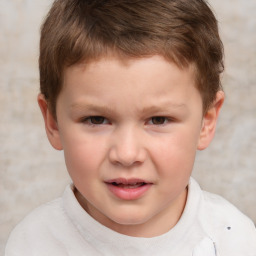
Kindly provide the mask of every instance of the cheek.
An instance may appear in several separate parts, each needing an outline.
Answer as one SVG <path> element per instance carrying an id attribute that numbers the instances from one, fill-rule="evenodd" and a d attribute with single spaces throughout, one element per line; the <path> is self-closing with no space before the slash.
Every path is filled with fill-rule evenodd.
<path id="1" fill-rule="evenodd" d="M 194 163 L 195 155 L 195 145 L 188 144 L 186 139 L 183 137 L 176 138 L 167 140 L 163 143 L 158 145 L 160 150 L 156 150 L 154 161 L 155 166 L 158 173 L 159 191 L 163 198 L 165 198 L 169 201 L 175 200 L 184 190 L 187 186 L 190 178 Z"/>
<path id="2" fill-rule="evenodd" d="M 88 181 L 93 176 L 97 174 L 99 167 L 105 156 L 103 152 L 102 146 L 100 147 L 97 142 L 98 141 L 87 139 L 81 139 L 83 138 L 78 139 L 73 137 L 72 140 L 66 141 L 64 145 L 64 152 L 66 164 L 69 173 L 73 181 L 75 182 L 80 180 L 84 182 Z"/>
<path id="3" fill-rule="evenodd" d="M 182 177 L 190 175 L 193 167 L 196 152 L 197 142 L 197 136 L 193 136 L 192 133 L 186 132 L 181 132 L 172 136 L 166 137 L 161 140 L 157 141 L 152 149 L 152 157 L 155 164 L 160 174 L 167 176 L 174 177 Z"/>

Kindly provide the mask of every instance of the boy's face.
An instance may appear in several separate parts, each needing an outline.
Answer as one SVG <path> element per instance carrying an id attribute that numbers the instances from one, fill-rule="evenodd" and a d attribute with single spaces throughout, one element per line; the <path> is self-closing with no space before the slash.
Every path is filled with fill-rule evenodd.
<path id="1" fill-rule="evenodd" d="M 49 140 L 55 148 L 64 150 L 67 168 L 77 190 L 77 197 L 80 203 L 90 215 L 103 224 L 119 232 L 129 235 L 145 237 L 159 235 L 167 231 L 176 224 L 181 215 L 185 205 L 187 193 L 187 187 L 193 166 L 196 150 L 206 148 L 213 136 L 215 124 L 218 113 L 218 108 L 214 107 L 203 116 L 202 101 L 200 94 L 194 84 L 194 76 L 192 68 L 182 70 L 172 63 L 159 56 L 122 61 L 116 58 L 106 58 L 86 65 L 76 65 L 65 70 L 64 85 L 57 102 L 57 124 L 53 119 L 43 100 L 39 98 L 39 103 L 44 114 Z"/>

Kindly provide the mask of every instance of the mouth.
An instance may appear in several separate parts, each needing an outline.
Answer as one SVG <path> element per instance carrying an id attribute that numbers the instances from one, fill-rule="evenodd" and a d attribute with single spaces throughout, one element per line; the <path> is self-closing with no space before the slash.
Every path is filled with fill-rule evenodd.
<path id="1" fill-rule="evenodd" d="M 130 183 L 126 184 L 114 182 L 112 182 L 111 185 L 122 188 L 127 189 L 132 189 L 136 188 L 141 187 L 147 184 L 148 183 L 142 182 Z"/>
<path id="2" fill-rule="evenodd" d="M 120 199 L 127 200 L 133 200 L 137 199 L 141 197 L 148 191 L 152 184 L 151 182 L 148 182 L 144 180 L 138 179 L 131 179 L 119 178 L 117 179 L 109 180 L 105 182 L 110 191 L 117 197 Z"/>
<path id="3" fill-rule="evenodd" d="M 128 179 L 120 178 L 118 179 L 110 180 L 106 182 L 106 183 L 117 187 L 130 189 L 137 188 L 143 186 L 147 184 L 149 184 L 150 183 L 140 179 Z"/>

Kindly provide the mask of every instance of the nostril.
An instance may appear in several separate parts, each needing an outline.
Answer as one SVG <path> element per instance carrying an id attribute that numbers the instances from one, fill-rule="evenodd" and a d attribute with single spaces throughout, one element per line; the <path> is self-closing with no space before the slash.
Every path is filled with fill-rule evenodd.
<path id="1" fill-rule="evenodd" d="M 120 165 L 125 167 L 129 167 L 137 165 L 139 165 L 145 161 L 146 155 L 145 150 L 140 141 L 139 140 L 135 140 L 135 138 L 131 139 L 132 138 L 129 139 L 130 136 L 127 137 L 120 140 L 116 141 L 110 149 L 109 154 L 109 158 L 111 163 L 116 165 Z"/>
<path id="2" fill-rule="evenodd" d="M 141 161 L 140 161 L 136 152 L 128 153 L 130 152 L 123 153 L 125 152 L 118 152 L 113 150 L 110 154 L 110 160 L 113 164 L 128 167 L 140 164 Z"/>

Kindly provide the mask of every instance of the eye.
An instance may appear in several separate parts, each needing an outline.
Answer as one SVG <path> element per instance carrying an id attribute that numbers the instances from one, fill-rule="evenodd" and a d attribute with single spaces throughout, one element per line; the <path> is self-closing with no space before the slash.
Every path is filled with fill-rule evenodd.
<path id="1" fill-rule="evenodd" d="M 156 117 L 152 117 L 150 121 L 151 124 L 156 125 L 161 125 L 167 123 L 169 121 L 168 118 L 161 116 L 154 116 Z"/>
<path id="2" fill-rule="evenodd" d="M 107 124 L 108 122 L 108 121 L 105 117 L 101 116 L 92 116 L 85 118 L 83 121 L 83 122 L 88 123 L 92 125 L 96 125 Z"/>

